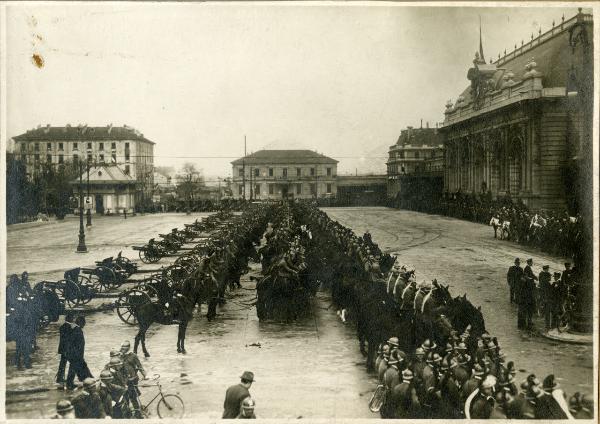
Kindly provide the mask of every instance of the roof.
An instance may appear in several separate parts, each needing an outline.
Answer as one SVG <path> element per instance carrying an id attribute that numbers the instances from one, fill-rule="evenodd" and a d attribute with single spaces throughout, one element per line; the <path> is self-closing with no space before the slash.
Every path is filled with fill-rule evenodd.
<path id="1" fill-rule="evenodd" d="M 90 168 L 89 179 L 90 184 L 135 184 L 136 180 L 130 176 L 125 174 L 117 165 L 103 165 Z M 82 176 L 83 183 L 87 185 L 87 169 Z M 71 184 L 79 184 L 79 177 L 71 182 Z"/>
<path id="2" fill-rule="evenodd" d="M 100 141 L 109 140 L 135 140 L 147 142 L 155 145 L 155 143 L 145 138 L 144 135 L 137 130 L 126 125 L 120 127 L 116 127 L 111 125 L 99 127 L 90 127 L 85 125 L 73 126 L 68 125 L 61 127 L 57 127 L 48 125 L 30 130 L 13 138 L 16 141 L 92 141 L 96 140 Z"/>
<path id="3" fill-rule="evenodd" d="M 234 165 L 240 165 L 244 163 L 247 165 L 271 165 L 288 164 L 338 164 L 337 160 L 328 157 L 316 152 L 309 150 L 260 150 L 256 152 L 231 162 Z"/>
<path id="4" fill-rule="evenodd" d="M 410 127 L 402 131 L 395 145 L 391 146 L 391 149 L 395 150 L 401 147 L 409 149 L 434 148 L 438 148 L 443 146 L 443 140 L 441 135 L 437 130 L 437 128 L 414 128 Z"/>
<path id="5" fill-rule="evenodd" d="M 483 75 L 490 80 L 490 91 L 496 91 L 506 87 L 506 81 L 511 79 L 514 86 L 527 78 L 525 74 L 529 72 L 528 65 L 533 62 L 535 63 L 534 70 L 541 74 L 541 80 L 543 88 L 564 87 L 566 83 L 570 67 L 573 62 L 572 51 L 569 42 L 569 29 L 579 22 L 592 25 L 592 15 L 580 13 L 574 17 L 556 25 L 550 30 L 526 43 L 515 44 L 515 49 L 497 60 L 492 64 L 474 63 L 474 67 L 469 70 L 468 75 L 469 79 Z M 459 102 L 463 108 L 473 102 L 473 97 L 471 86 L 467 86 L 458 97 L 454 109 L 450 108 L 446 112 L 453 112 Z"/>

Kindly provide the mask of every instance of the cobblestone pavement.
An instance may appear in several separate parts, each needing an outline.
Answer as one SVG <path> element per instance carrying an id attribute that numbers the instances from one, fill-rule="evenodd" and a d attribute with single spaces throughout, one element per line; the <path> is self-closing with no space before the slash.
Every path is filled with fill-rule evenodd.
<path id="1" fill-rule="evenodd" d="M 233 293 L 233 297 L 219 312 L 217 319 L 209 324 L 205 317 L 205 305 L 188 327 L 186 342 L 187 355 L 176 354 L 177 326 L 152 326 L 147 335 L 147 344 L 151 357 L 142 361 L 149 375 L 159 373 L 166 392 L 179 393 L 185 401 L 187 418 L 220 419 L 225 389 L 238 381 L 243 370 L 252 370 L 257 378 L 250 391 L 257 402 L 256 415 L 265 418 L 321 417 L 326 418 L 362 418 L 379 417 L 368 410 L 367 403 L 376 382 L 365 372 L 365 362 L 358 350 L 354 327 L 341 323 L 330 306 L 329 295 L 319 292 L 312 305 L 312 316 L 296 324 L 260 323 L 257 318 L 255 308 L 245 306 L 255 298 L 254 284 L 247 275 L 241 280 L 244 288 Z M 45 269 L 62 269 L 96 259 L 115 254 L 119 249 L 144 242 L 158 233 L 194 220 L 196 216 L 168 215 L 141 216 L 122 221 L 97 219 L 89 239 L 90 256 L 73 254 L 77 226 L 71 223 L 68 235 L 63 234 L 66 223 L 48 225 L 29 230 L 19 229 L 18 234 L 27 231 L 25 238 L 9 232 L 9 272 L 20 272 L 24 266 L 35 273 L 31 280 L 48 275 Z M 7 343 L 7 392 L 6 413 L 8 418 L 37 418 L 50 416 L 57 400 L 68 394 L 54 389 L 53 382 L 58 363 L 57 346 L 58 322 L 42 331 L 38 337 L 39 350 L 33 356 L 32 370 L 18 371 L 9 363 L 14 354 L 14 343 Z M 122 323 L 113 311 L 88 314 L 86 328 L 86 361 L 96 377 L 107 360 L 110 349 L 119 346 L 124 339 L 134 340 L 135 328 Z M 53 249 L 48 245 L 57 239 L 65 257 L 57 261 L 39 258 Z M 30 262 L 11 250 L 11 245 L 28 247 Z M 47 391 L 31 394 L 14 394 L 22 389 L 38 389 Z M 144 388 L 143 400 L 149 401 L 155 389 Z M 167 257 L 155 265 L 144 265 L 155 267 L 168 263 Z"/>
<path id="2" fill-rule="evenodd" d="M 519 372 L 516 378 L 520 381 L 533 371 L 540 379 L 553 372 L 565 391 L 570 394 L 580 390 L 593 396 L 593 346 L 570 345 L 545 339 L 535 332 L 517 330 L 516 306 L 510 305 L 505 273 L 516 257 L 534 259 L 534 271 L 537 275 L 544 264 L 550 265 L 550 272 L 563 270 L 564 260 L 518 244 L 494 239 L 492 227 L 444 217 L 385 208 L 324 208 L 330 217 L 351 228 L 361 236 L 367 228 L 382 250 L 398 254 L 400 263 L 415 269 L 418 281 L 435 279 L 449 285 L 453 296 L 467 294 L 467 298 L 476 306 L 481 305 L 487 330 L 497 338 L 508 359 L 514 361 Z M 538 317 L 535 322 L 538 329 L 543 329 L 543 320 Z"/>

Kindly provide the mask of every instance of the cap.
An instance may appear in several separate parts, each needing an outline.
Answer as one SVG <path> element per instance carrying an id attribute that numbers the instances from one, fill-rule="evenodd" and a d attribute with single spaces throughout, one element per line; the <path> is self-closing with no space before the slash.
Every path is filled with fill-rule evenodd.
<path id="1" fill-rule="evenodd" d="M 56 410 L 58 413 L 62 413 L 70 411 L 74 409 L 73 406 L 70 401 L 66 399 L 62 399 L 57 402 L 56 406 Z"/>
<path id="2" fill-rule="evenodd" d="M 239 377 L 242 379 L 251 382 L 255 381 L 253 372 L 248 371 L 244 371 L 242 375 Z"/>
<path id="3" fill-rule="evenodd" d="M 392 337 L 388 340 L 388 344 L 389 344 L 393 346 L 399 346 L 399 339 L 396 337 Z"/>
<path id="4" fill-rule="evenodd" d="M 458 350 L 462 351 L 466 351 L 467 349 L 466 344 L 463 342 L 462 342 L 458 344 L 457 349 Z"/>
<path id="5" fill-rule="evenodd" d="M 475 364 L 472 371 L 473 376 L 483 376 L 484 372 L 482 367 L 479 364 Z"/>
<path id="6" fill-rule="evenodd" d="M 130 342 L 127 340 L 125 340 L 121 345 L 121 347 L 130 347 Z"/>
<path id="7" fill-rule="evenodd" d="M 113 357 L 117 357 L 121 356 L 121 352 L 120 351 L 115 349 L 111 349 L 110 353 L 110 357 L 113 358 Z"/>
<path id="8" fill-rule="evenodd" d="M 527 263 L 531 263 L 529 262 L 533 263 L 533 259 L 532 258 L 528 258 L 527 261 Z"/>
<path id="9" fill-rule="evenodd" d="M 418 347 L 415 351 L 415 355 L 424 355 L 425 353 L 423 348 L 422 347 Z"/>
<path id="10" fill-rule="evenodd" d="M 549 265 L 545 265 L 542 267 L 544 270 L 548 270 L 549 269 Z"/>
<path id="11" fill-rule="evenodd" d="M 111 366 L 122 365 L 122 361 L 119 356 L 114 356 L 116 357 L 111 358 L 109 364 Z"/>

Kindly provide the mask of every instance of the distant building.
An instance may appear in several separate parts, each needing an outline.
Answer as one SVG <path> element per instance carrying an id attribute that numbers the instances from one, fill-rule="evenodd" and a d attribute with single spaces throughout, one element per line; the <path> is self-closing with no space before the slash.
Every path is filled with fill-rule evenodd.
<path id="1" fill-rule="evenodd" d="M 389 148 L 387 165 L 388 185 L 388 197 L 395 198 L 402 192 L 407 192 L 407 185 L 421 182 L 428 184 L 432 178 L 441 180 L 443 175 L 444 155 L 443 139 L 437 128 L 430 128 L 427 122 L 426 127 L 414 128 L 410 126 L 402 130 L 396 143 Z"/>
<path id="2" fill-rule="evenodd" d="M 233 169 L 232 190 L 233 198 L 259 199 L 257 200 L 270 199 L 295 198 L 305 199 L 327 197 L 335 197 L 337 190 L 336 184 L 337 166 L 338 161 L 310 150 L 261 150 L 232 162 Z"/>
<path id="3" fill-rule="evenodd" d="M 592 148 L 593 94 L 593 16 L 579 12 L 574 18 L 553 23 L 552 28 L 525 43 L 515 44 L 515 49 L 494 60 L 485 61 L 482 44 L 467 74 L 470 85 L 460 94 L 455 102 L 447 101 L 445 112 L 445 119 L 440 131 L 443 135 L 446 149 L 444 189 L 450 192 L 475 193 L 490 192 L 492 197 L 509 196 L 535 209 L 569 209 L 572 214 L 578 212 L 580 201 L 591 202 L 591 190 L 586 195 L 578 190 L 590 186 Z"/>
<path id="4" fill-rule="evenodd" d="M 82 181 L 82 189 L 83 193 L 87 198 L 88 186 L 91 199 L 91 213 L 114 214 L 122 213 L 126 211 L 129 213 L 134 211 L 136 203 L 136 188 L 137 182 L 133 177 L 124 173 L 121 168 L 115 165 L 100 165 L 91 167 L 89 171 L 89 180 L 87 176 L 87 171 Z M 76 194 L 79 190 L 79 178 L 71 182 L 73 183 Z"/>
<path id="5" fill-rule="evenodd" d="M 122 180 L 120 173 L 135 182 L 135 198 L 133 204 L 151 199 L 153 187 L 154 142 L 146 139 L 142 133 L 129 126 L 115 127 L 111 125 L 99 127 L 90 127 L 86 125 L 72 126 L 68 124 L 63 127 L 39 126 L 13 138 L 15 157 L 25 163 L 28 177 L 33 179 L 36 175 L 40 175 L 44 166 L 60 166 L 68 162 L 79 163 L 83 160 L 84 177 L 87 181 L 87 169 L 88 163 L 93 170 L 109 169 L 108 174 L 118 175 L 117 180 Z M 94 206 L 94 210 L 100 211 L 106 208 L 106 203 Z"/>
<path id="6" fill-rule="evenodd" d="M 386 205 L 387 179 L 387 175 L 337 175 L 337 200 L 336 204 L 342 206 L 361 206 Z"/>

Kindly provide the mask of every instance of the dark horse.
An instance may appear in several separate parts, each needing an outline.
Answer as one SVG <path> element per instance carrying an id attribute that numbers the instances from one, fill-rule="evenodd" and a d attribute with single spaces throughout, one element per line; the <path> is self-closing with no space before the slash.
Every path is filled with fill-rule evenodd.
<path id="1" fill-rule="evenodd" d="M 362 353 L 367 355 L 367 371 L 374 371 L 376 349 L 379 344 L 394 336 L 399 338 L 400 349 L 406 352 L 413 352 L 415 345 L 414 327 L 412 323 L 412 311 L 403 311 L 394 299 L 388 294 L 384 283 L 372 282 L 363 280 L 356 283 L 355 287 L 357 303 L 356 308 L 356 319 L 358 336 Z M 368 345 L 365 352 L 365 341 Z"/>
<path id="2" fill-rule="evenodd" d="M 216 314 L 216 305 L 218 298 L 218 286 L 211 278 L 204 275 L 202 266 L 200 266 L 187 278 L 183 282 L 179 290 L 173 298 L 174 306 L 174 316 L 178 323 L 178 330 L 177 349 L 178 353 L 186 353 L 185 346 L 185 337 L 188 323 L 193 317 L 193 313 L 196 306 L 205 302 L 209 305 L 207 317 L 212 320 Z M 139 330 L 135 337 L 134 354 L 137 350 L 140 341 L 145 357 L 150 357 L 145 345 L 145 339 L 146 333 L 151 324 L 156 323 L 164 325 L 173 325 L 173 316 L 165 313 L 165 306 L 159 303 L 145 303 L 135 306 L 135 299 L 130 299 L 135 317 L 137 318 Z"/>

